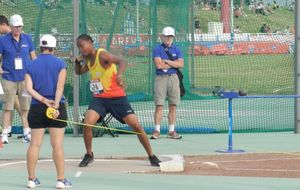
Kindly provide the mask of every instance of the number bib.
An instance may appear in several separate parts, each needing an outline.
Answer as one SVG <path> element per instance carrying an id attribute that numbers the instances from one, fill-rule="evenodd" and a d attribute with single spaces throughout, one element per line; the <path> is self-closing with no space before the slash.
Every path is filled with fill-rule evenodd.
<path id="1" fill-rule="evenodd" d="M 103 87 L 101 82 L 97 80 L 91 80 L 90 83 L 90 90 L 94 95 L 99 94 L 103 92 Z"/>

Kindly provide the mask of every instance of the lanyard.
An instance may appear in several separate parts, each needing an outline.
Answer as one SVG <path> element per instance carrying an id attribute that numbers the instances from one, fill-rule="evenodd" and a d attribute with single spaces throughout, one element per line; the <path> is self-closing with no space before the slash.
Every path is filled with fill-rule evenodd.
<path id="1" fill-rule="evenodd" d="M 169 47 L 168 47 L 163 43 L 161 44 L 164 49 L 164 50 L 167 55 L 169 59 L 170 60 L 174 61 L 175 59 L 169 51 Z"/>
<path id="2" fill-rule="evenodd" d="M 12 38 L 12 43 L 14 47 L 15 48 L 17 53 L 17 57 L 20 57 L 21 43 L 21 36 L 20 34 L 19 41 L 18 43 L 17 41 L 18 45 L 17 46 L 15 45 L 13 35 L 12 37 L 11 40 Z"/>

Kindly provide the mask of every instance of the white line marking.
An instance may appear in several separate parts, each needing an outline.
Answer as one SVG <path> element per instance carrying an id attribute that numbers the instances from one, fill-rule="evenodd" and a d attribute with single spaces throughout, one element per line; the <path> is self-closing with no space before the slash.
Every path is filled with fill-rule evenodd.
<path id="1" fill-rule="evenodd" d="M 124 171 L 120 173 L 129 174 L 133 174 L 146 173 L 146 171 Z"/>
<path id="2" fill-rule="evenodd" d="M 26 164 L 26 161 L 19 161 L 17 162 L 12 162 L 1 164 L 0 167 L 10 166 L 11 165 L 22 164 Z"/>
<path id="3" fill-rule="evenodd" d="M 294 86 L 290 86 L 282 88 L 278 88 L 274 90 L 273 89 L 273 93 L 274 93 L 285 90 L 290 89 L 294 88 L 292 87 Z"/>
<path id="4" fill-rule="evenodd" d="M 202 162 L 202 164 L 212 166 L 218 169 L 219 169 L 219 167 L 217 163 L 213 162 Z"/>
<path id="5" fill-rule="evenodd" d="M 224 170 L 235 171 L 261 171 L 276 172 L 300 172 L 300 170 L 296 170 L 284 169 L 261 169 L 245 168 L 223 168 Z"/>
<path id="6" fill-rule="evenodd" d="M 76 172 L 74 177 L 79 178 L 81 176 L 82 172 L 80 171 L 78 171 Z"/>
<path id="7" fill-rule="evenodd" d="M 96 159 L 93 161 L 100 162 L 138 162 L 136 161 L 143 162 L 148 162 L 145 160 L 126 160 L 110 159 Z M 27 163 L 25 159 L 24 161 L 10 162 L 2 164 L 0 164 L 0 167 L 4 167 L 14 165 L 21 164 L 25 164 Z M 82 160 L 80 159 L 65 159 L 65 162 L 79 162 Z M 53 160 L 51 159 L 45 159 L 43 160 L 38 160 L 39 164 L 41 162 L 53 162 Z"/>
<path id="8" fill-rule="evenodd" d="M 300 160 L 300 158 L 276 158 L 272 159 L 258 159 L 248 160 L 250 159 L 246 160 L 222 160 L 224 161 L 220 160 L 215 160 L 214 162 L 220 163 L 224 163 L 239 162 L 256 162 L 271 161 L 286 160 Z M 207 160 L 206 162 L 208 162 Z"/>

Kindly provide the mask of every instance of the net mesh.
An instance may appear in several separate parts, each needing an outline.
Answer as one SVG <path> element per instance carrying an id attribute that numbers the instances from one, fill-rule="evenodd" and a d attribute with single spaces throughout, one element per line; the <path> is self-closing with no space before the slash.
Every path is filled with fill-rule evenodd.
<path id="1" fill-rule="evenodd" d="M 228 127 L 228 100 L 215 97 L 212 92 L 216 89 L 224 88 L 230 90 L 244 89 L 248 91 L 248 95 L 289 95 L 294 94 L 294 1 L 277 1 L 276 5 L 271 1 L 232 1 L 226 1 L 178 0 L 81 0 L 80 5 L 80 32 L 89 34 L 93 37 L 95 46 L 105 48 L 116 55 L 124 57 L 129 64 L 125 76 L 128 87 L 126 91 L 129 99 L 141 123 L 147 132 L 151 132 L 153 128 L 153 114 L 155 107 L 153 101 L 153 83 L 155 67 L 152 60 L 152 49 L 161 42 L 161 31 L 166 26 L 173 26 L 176 31 L 176 44 L 182 51 L 184 55 L 185 65 L 182 70 L 184 75 L 184 83 L 187 93 L 178 107 L 176 127 L 177 132 L 198 133 L 227 132 Z M 73 81 L 74 75 L 72 58 L 73 40 L 73 6 L 71 0 L 53 0 L 43 1 L 8 0 L 0 2 L 0 13 L 8 17 L 14 14 L 20 14 L 24 20 L 24 31 L 32 36 L 36 45 L 41 34 L 54 34 L 58 40 L 58 46 L 56 55 L 64 59 L 68 66 L 68 75 L 64 94 L 68 100 L 68 109 L 69 119 L 73 121 Z M 241 132 L 285 131 L 291 131 L 294 127 L 294 99 L 233 99 L 234 130 Z M 79 96 L 80 105 L 79 110 L 81 119 L 91 99 L 88 75 L 84 75 L 79 78 L 80 91 Z M 164 111 L 162 127 L 163 132 L 167 130 L 167 106 Z M 119 128 L 127 128 L 113 119 L 109 126 Z M 13 125 L 21 125 L 18 115 L 14 114 Z M 68 134 L 72 132 L 71 124 L 67 129 Z M 230 11 L 232 6 L 232 15 Z"/>

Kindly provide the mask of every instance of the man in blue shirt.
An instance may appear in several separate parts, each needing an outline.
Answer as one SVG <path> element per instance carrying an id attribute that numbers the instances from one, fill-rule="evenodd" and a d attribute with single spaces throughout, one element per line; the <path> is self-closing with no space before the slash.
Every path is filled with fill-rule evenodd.
<path id="1" fill-rule="evenodd" d="M 26 34 L 22 33 L 23 25 L 23 21 L 21 15 L 13 15 L 10 19 L 10 25 L 11 31 L 0 38 L 0 57 L 2 57 L 2 66 L 0 69 L 0 74 L 2 74 L 2 84 L 4 92 L 3 109 L 3 126 L 2 137 L 1 139 L 3 144 L 8 143 L 8 127 L 10 123 L 11 119 L 11 112 L 14 108 L 14 102 L 15 96 L 17 93 L 20 104 L 21 110 L 21 116 L 23 127 L 23 142 L 29 142 L 31 137 L 29 125 L 27 119 L 28 112 L 30 105 L 30 96 L 26 95 L 25 84 L 24 80 L 26 69 L 31 60 L 36 58 L 34 46 L 30 36 Z"/>
<path id="2" fill-rule="evenodd" d="M 11 32 L 11 28 L 9 26 L 9 22 L 7 18 L 4 15 L 0 15 L 0 34 L 3 35 L 7 34 L 7 33 Z M 14 102 L 14 107 L 17 111 L 20 117 L 21 117 L 21 113 L 19 101 L 17 97 L 17 94 Z M 13 116 L 13 110 L 11 113 L 11 120 L 9 124 L 8 125 L 7 131 L 8 133 L 8 137 L 12 136 L 11 135 L 11 128 Z"/>
<path id="3" fill-rule="evenodd" d="M 156 107 L 154 115 L 155 129 L 151 139 L 158 139 L 160 135 L 160 125 L 162 121 L 163 117 L 163 109 L 164 103 L 166 98 L 168 98 L 169 108 L 168 118 L 169 128 L 168 138 L 176 139 L 180 139 L 183 137 L 175 132 L 176 112 L 176 107 L 180 102 L 180 96 L 179 79 L 177 75 L 177 70 L 183 67 L 184 63 L 183 57 L 181 52 L 179 48 L 173 44 L 174 39 L 175 35 L 175 30 L 171 27 L 165 27 L 162 32 L 162 39 L 163 43 L 155 47 L 153 51 L 153 58 L 156 68 L 156 74 L 154 86 L 154 99 Z"/>

